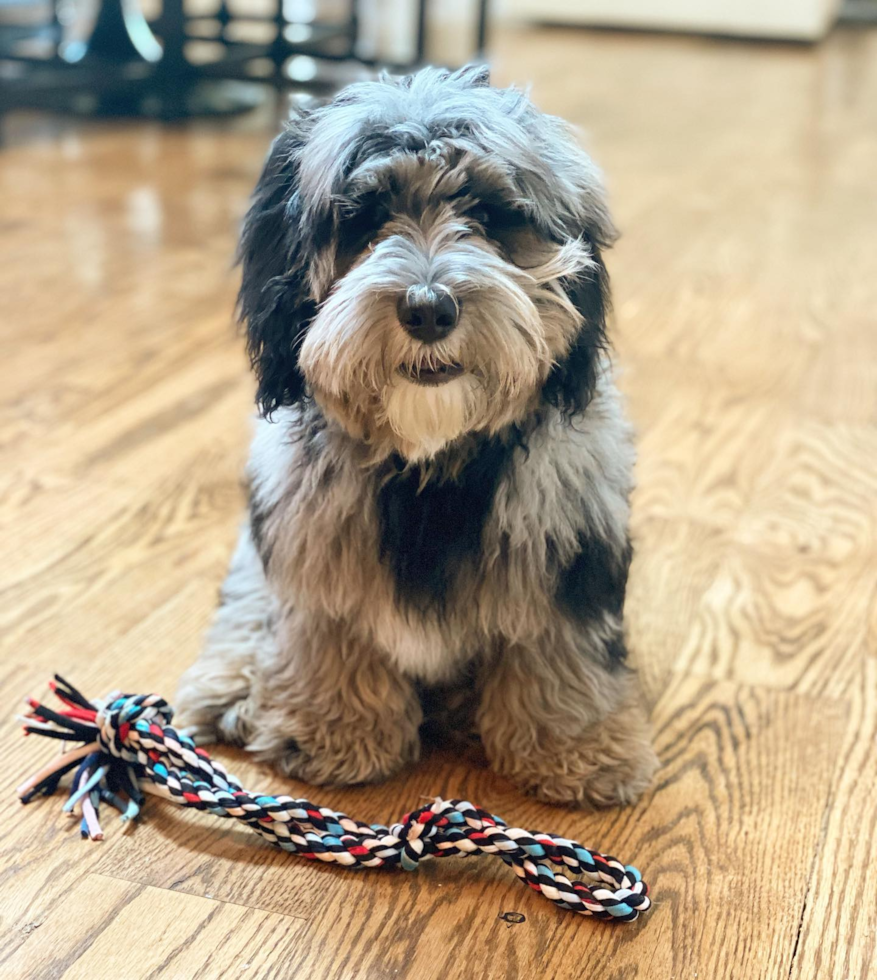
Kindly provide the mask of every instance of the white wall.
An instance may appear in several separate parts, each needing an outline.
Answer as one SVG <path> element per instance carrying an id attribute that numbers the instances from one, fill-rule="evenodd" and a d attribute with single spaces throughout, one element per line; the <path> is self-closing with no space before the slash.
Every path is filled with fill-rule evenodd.
<path id="1" fill-rule="evenodd" d="M 507 9 L 514 17 L 537 22 L 648 28 L 734 34 L 749 36 L 812 40 L 824 35 L 836 19 L 841 0 L 506 0 Z"/>

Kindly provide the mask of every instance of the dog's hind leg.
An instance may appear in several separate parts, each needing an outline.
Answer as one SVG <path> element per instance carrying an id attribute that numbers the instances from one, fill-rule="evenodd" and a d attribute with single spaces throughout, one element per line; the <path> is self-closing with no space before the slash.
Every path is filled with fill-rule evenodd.
<path id="1" fill-rule="evenodd" d="M 176 696 L 174 725 L 187 728 L 201 741 L 220 740 L 240 745 L 246 744 L 252 734 L 253 684 L 257 674 L 257 659 L 271 660 L 276 646 L 276 603 L 268 586 L 248 523 L 242 529 L 229 571 L 220 593 L 220 603 L 200 657 L 182 676 Z"/>

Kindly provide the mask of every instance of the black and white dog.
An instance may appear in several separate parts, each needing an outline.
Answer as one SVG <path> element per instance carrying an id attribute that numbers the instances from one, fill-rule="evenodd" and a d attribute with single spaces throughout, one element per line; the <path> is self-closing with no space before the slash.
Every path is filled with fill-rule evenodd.
<path id="1" fill-rule="evenodd" d="M 290 774 L 315 783 L 378 780 L 418 757 L 424 703 L 463 702 L 495 768 L 547 801 L 604 804 L 632 801 L 649 784 L 656 762 L 633 674 L 625 665 L 622 608 L 631 553 L 627 531 L 634 450 L 606 358 L 605 319 L 609 289 L 601 252 L 614 238 L 598 172 L 562 121 L 539 112 L 520 90 L 491 88 L 483 68 L 450 73 L 430 68 L 410 77 L 352 85 L 326 106 L 296 115 L 273 145 L 243 227 L 241 304 L 262 408 L 249 463 L 250 507 L 205 651 L 181 681 L 179 721 L 201 733 L 244 745 Z"/>

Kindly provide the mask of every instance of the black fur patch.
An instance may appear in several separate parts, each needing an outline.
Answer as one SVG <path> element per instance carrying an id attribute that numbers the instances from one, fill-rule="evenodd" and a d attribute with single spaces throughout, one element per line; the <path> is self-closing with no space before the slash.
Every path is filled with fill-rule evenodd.
<path id="1" fill-rule="evenodd" d="M 386 193 L 372 191 L 344 203 L 338 216 L 337 249 L 337 264 L 340 270 L 346 271 L 355 259 L 368 245 L 390 217 Z"/>
<path id="2" fill-rule="evenodd" d="M 610 667 L 617 667 L 623 665 L 626 661 L 628 653 L 623 635 L 619 630 L 619 633 L 613 636 L 605 645 L 605 651 Z"/>
<path id="3" fill-rule="evenodd" d="M 308 241 L 302 233 L 298 180 L 297 154 L 303 144 L 302 120 L 298 120 L 275 140 L 253 195 L 250 208 L 244 221 L 238 253 L 243 269 L 239 300 L 240 317 L 247 325 L 249 355 L 258 380 L 257 401 L 266 416 L 282 405 L 294 404 L 305 396 L 305 383 L 298 366 L 298 353 L 308 325 L 316 310 L 307 287 L 305 257 L 313 248 L 311 237 L 328 234 L 318 220 L 310 224 Z"/>
<path id="4" fill-rule="evenodd" d="M 519 436 L 512 440 L 482 439 L 456 479 L 431 480 L 421 489 L 421 469 L 416 466 L 406 468 L 400 458 L 396 462 L 396 470 L 380 489 L 377 502 L 380 526 L 380 557 L 391 569 L 395 582 L 397 598 L 402 605 L 422 613 L 433 612 L 440 615 L 447 606 L 461 568 L 477 559 L 481 549 L 482 531 L 492 506 L 497 486 L 510 461 L 515 448 L 521 444 Z"/>
<path id="5" fill-rule="evenodd" d="M 582 317 L 581 327 L 566 357 L 553 368 L 543 388 L 543 398 L 569 418 L 584 411 L 593 396 L 601 352 L 607 348 L 606 319 L 610 303 L 608 274 L 597 246 L 592 244 L 592 254 L 597 267 L 583 276 L 568 283 L 566 287 L 567 294 Z"/>
<path id="6" fill-rule="evenodd" d="M 265 523 L 272 513 L 274 508 L 262 509 L 251 492 L 249 502 L 249 514 L 251 535 L 257 551 L 261 559 L 263 567 L 267 573 L 273 549 L 273 542 L 266 541 L 265 534 Z"/>
<path id="7" fill-rule="evenodd" d="M 444 684 L 417 684 L 416 688 L 423 714 L 419 732 L 424 744 L 464 749 L 478 738 L 475 720 L 475 711 L 478 701 L 478 661 L 472 660 L 467 663 L 452 680 Z"/>
<path id="8" fill-rule="evenodd" d="M 599 619 L 603 612 L 621 617 L 623 609 L 629 568 L 632 556 L 632 547 L 628 541 L 620 555 L 603 539 L 583 534 L 579 535 L 579 550 L 573 561 L 560 571 L 555 599 L 558 605 L 570 618 L 579 623 L 586 623 Z M 627 657 L 623 641 L 619 636 L 618 641 L 608 644 L 607 653 L 611 661 L 621 662 Z"/>

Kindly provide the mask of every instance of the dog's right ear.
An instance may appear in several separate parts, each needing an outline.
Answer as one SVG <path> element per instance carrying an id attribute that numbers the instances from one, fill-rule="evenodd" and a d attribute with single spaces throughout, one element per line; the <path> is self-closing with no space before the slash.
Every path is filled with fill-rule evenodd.
<path id="1" fill-rule="evenodd" d="M 303 117 L 298 117 L 273 143 L 244 220 L 237 258 L 242 266 L 242 279 L 238 300 L 239 314 L 247 329 L 247 347 L 258 384 L 256 399 L 262 413 L 268 415 L 281 406 L 297 403 L 305 395 L 305 382 L 298 365 L 298 354 L 306 328 L 316 309 L 309 292 L 302 239 L 299 181 L 299 157 L 304 138 Z"/>

